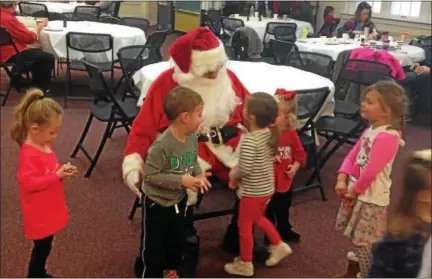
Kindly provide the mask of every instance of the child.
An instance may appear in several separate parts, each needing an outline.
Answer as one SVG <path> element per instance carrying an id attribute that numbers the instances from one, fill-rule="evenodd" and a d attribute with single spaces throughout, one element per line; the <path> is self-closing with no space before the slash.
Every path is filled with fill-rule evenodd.
<path id="1" fill-rule="evenodd" d="M 401 198 L 396 206 L 394 214 L 390 215 L 387 232 L 382 240 L 377 243 L 373 250 L 373 259 L 368 277 L 375 278 L 415 278 L 419 273 L 422 261 L 423 252 L 428 239 L 431 235 L 432 211 L 431 201 L 432 197 L 431 186 L 431 172 L 432 164 L 431 159 L 432 151 L 430 149 L 415 152 L 410 156 L 404 169 L 403 190 Z"/>
<path id="2" fill-rule="evenodd" d="M 183 253 L 185 218 L 187 207 L 187 198 L 186 189 L 195 191 L 200 190 L 204 192 L 211 186 L 206 177 L 208 173 L 202 173 L 197 160 L 197 138 L 196 133 L 200 126 L 203 109 L 203 100 L 199 94 L 189 89 L 182 87 L 177 87 L 167 94 L 163 106 L 168 119 L 172 124 L 162 133 L 150 147 L 145 165 L 144 186 L 145 200 L 145 214 L 143 223 L 145 232 L 143 257 L 145 265 L 144 272 L 144 277 L 157 278 L 178 278 L 177 272 Z"/>
<path id="3" fill-rule="evenodd" d="M 289 211 L 292 201 L 292 190 L 291 186 L 293 178 L 297 172 L 305 163 L 306 155 L 296 130 L 296 93 L 292 91 L 287 91 L 283 89 L 278 89 L 275 94 L 279 102 L 279 112 L 281 115 L 278 125 L 280 131 L 280 141 L 278 149 L 278 154 L 274 165 L 275 171 L 275 192 L 267 208 L 266 216 L 272 223 L 276 225 L 277 229 L 283 240 L 290 242 L 300 242 L 300 235 L 293 230 L 289 218 Z"/>
<path id="4" fill-rule="evenodd" d="M 335 21 L 337 19 L 334 16 L 334 7 L 330 6 L 326 6 L 323 14 L 323 18 L 325 23 L 327 23 Z"/>
<path id="5" fill-rule="evenodd" d="M 16 108 L 15 115 L 15 121 L 11 130 L 11 138 L 18 143 L 20 147 L 17 177 L 20 187 L 20 196 L 23 218 L 25 236 L 34 242 L 31 258 L 28 269 L 28 278 L 48 278 L 53 277 L 46 272 L 45 265 L 50 253 L 54 234 L 64 228 L 69 218 L 65 198 L 63 180 L 74 176 L 77 171 L 76 167 L 69 164 L 60 165 L 51 145 L 52 141 L 56 138 L 63 119 L 63 111 L 60 105 L 51 98 L 45 98 L 42 91 L 38 89 L 29 89 Z"/>
<path id="6" fill-rule="evenodd" d="M 254 268 L 252 263 L 253 241 L 252 227 L 255 225 L 264 231 L 272 246 L 270 249 L 270 255 L 266 262 L 266 266 L 273 266 L 277 264 L 292 253 L 291 248 L 287 244 L 283 242 L 274 225 L 264 216 L 267 205 L 274 191 L 274 170 L 273 161 L 278 145 L 278 130 L 270 131 L 269 126 L 274 123 L 278 114 L 278 107 L 275 98 L 269 94 L 265 93 L 255 93 L 248 97 L 247 101 L 244 107 L 243 114 L 249 133 L 245 135 L 240 147 L 239 165 L 230 172 L 230 187 L 234 188 L 240 183 L 237 192 L 240 200 L 238 221 L 240 242 L 240 258 L 236 258 L 233 263 L 229 263 L 225 265 L 225 271 L 230 274 L 245 276 L 252 276 L 254 272 Z"/>
<path id="7" fill-rule="evenodd" d="M 344 235 L 351 238 L 356 248 L 355 257 L 350 260 L 358 260 L 360 268 L 359 276 L 366 277 L 370 262 L 370 246 L 380 238 L 385 231 L 386 225 L 387 208 L 389 204 L 391 182 L 390 175 L 393 162 L 399 146 L 403 144 L 400 131 L 404 126 L 404 116 L 406 104 L 406 99 L 404 91 L 400 86 L 391 81 L 380 81 L 364 90 L 364 98 L 361 104 L 361 116 L 370 122 L 371 126 L 365 130 L 356 144 L 345 159 L 339 171 L 335 191 L 342 199 L 336 222 L 336 229 L 344 230 Z"/>

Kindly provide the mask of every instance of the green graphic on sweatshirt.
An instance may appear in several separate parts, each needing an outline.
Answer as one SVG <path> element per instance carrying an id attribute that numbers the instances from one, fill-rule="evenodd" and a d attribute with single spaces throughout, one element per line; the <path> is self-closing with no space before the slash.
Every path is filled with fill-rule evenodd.
<path id="1" fill-rule="evenodd" d="M 196 162 L 197 158 L 197 152 L 193 151 L 195 152 L 187 152 L 181 155 L 180 158 L 173 156 L 170 157 L 170 168 L 173 169 L 177 169 L 180 167 L 184 168 L 190 165 L 195 162 Z"/>

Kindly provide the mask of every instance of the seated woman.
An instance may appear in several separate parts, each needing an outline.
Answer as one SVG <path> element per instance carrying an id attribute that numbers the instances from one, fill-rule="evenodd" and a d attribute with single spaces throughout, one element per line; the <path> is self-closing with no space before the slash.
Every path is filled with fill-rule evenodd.
<path id="1" fill-rule="evenodd" d="M 373 39 L 377 34 L 378 36 L 375 25 L 371 20 L 372 13 L 372 9 L 371 5 L 366 2 L 361 2 L 357 7 L 355 14 L 355 18 L 347 21 L 345 23 L 342 27 L 338 29 L 338 37 L 341 37 L 343 33 L 348 33 L 352 39 L 357 34 L 363 34 L 365 28 L 369 28 L 369 39 Z"/>
<path id="2" fill-rule="evenodd" d="M 116 1 L 100 1 L 96 3 L 95 6 L 100 7 L 101 11 L 101 15 L 106 15 L 115 16 L 113 15 L 116 3 Z"/>
<path id="3" fill-rule="evenodd" d="M 27 45 L 35 43 L 38 39 L 40 33 L 44 26 L 44 22 L 39 22 L 34 33 L 28 29 L 16 18 L 15 13 L 17 2 L 15 1 L 4 1 L 0 3 L 0 26 L 7 30 L 11 35 L 16 47 L 16 50 L 13 45 L 0 47 L 0 62 L 14 63 L 12 70 L 13 77 L 11 82 L 19 88 L 20 87 L 21 75 L 24 70 L 27 69 L 31 70 L 34 85 L 45 91 L 49 91 L 51 80 L 51 76 L 53 71 L 55 58 L 52 55 L 39 49 L 28 49 Z"/>
<path id="4" fill-rule="evenodd" d="M 431 78 L 431 61 L 426 60 L 421 63 L 415 63 L 410 69 L 411 71 L 406 73 L 406 79 L 401 84 L 409 90 L 406 90 L 412 94 L 415 92 L 419 100 L 415 102 L 416 108 L 420 112 L 431 113 L 431 108 L 432 96 L 431 92 L 432 88 L 431 83 L 432 83 Z"/>

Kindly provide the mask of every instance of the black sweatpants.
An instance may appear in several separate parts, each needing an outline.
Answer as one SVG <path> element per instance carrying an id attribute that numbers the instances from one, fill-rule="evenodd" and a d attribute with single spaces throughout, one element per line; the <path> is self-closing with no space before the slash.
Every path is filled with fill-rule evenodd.
<path id="1" fill-rule="evenodd" d="M 8 59 L 8 63 L 14 63 L 14 67 L 12 68 L 12 72 L 14 75 L 18 75 L 22 73 L 25 68 L 29 68 L 32 74 L 34 86 L 36 86 L 43 90 L 50 90 L 51 78 L 54 66 L 55 59 L 53 55 L 49 53 L 43 51 L 39 49 L 28 49 L 16 54 Z"/>
<path id="2" fill-rule="evenodd" d="M 143 273 L 145 278 L 162 278 L 164 270 L 177 270 L 181 262 L 182 258 L 185 240 L 185 231 L 186 219 L 185 214 L 187 198 L 183 199 L 177 206 L 163 207 L 157 204 L 149 198 L 145 198 L 144 205 L 145 203 L 144 224 L 144 245 L 142 255 L 144 263 L 144 269 Z"/>
<path id="3" fill-rule="evenodd" d="M 292 187 L 288 192 L 282 193 L 275 192 L 270 201 L 267 208 L 266 212 L 266 216 L 276 227 L 278 231 L 282 238 L 290 232 L 292 228 L 290 221 L 289 213 L 292 202 Z"/>
<path id="4" fill-rule="evenodd" d="M 52 235 L 45 238 L 37 240 L 33 240 L 34 244 L 28 269 L 28 278 L 46 278 L 47 276 L 46 270 L 45 268 L 47 259 L 51 251 L 53 238 L 53 235 Z"/>

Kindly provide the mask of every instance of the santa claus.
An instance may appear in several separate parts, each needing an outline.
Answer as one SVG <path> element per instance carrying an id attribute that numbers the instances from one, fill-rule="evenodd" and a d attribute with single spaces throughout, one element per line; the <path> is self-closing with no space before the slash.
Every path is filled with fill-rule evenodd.
<path id="1" fill-rule="evenodd" d="M 123 165 L 123 177 L 126 184 L 139 196 L 144 163 L 150 146 L 157 137 L 161 133 L 169 126 L 169 122 L 163 110 L 163 101 L 168 92 L 179 85 L 189 88 L 200 94 L 204 102 L 204 107 L 200 129 L 198 158 L 202 171 L 211 171 L 213 175 L 224 181 L 228 181 L 229 170 L 237 164 L 236 148 L 239 142 L 241 135 L 242 116 L 243 104 L 249 93 L 239 80 L 235 74 L 226 67 L 228 61 L 223 44 L 208 28 L 201 27 L 178 38 L 169 50 L 173 67 L 161 74 L 152 84 L 147 92 L 145 100 L 138 115 L 133 123 L 131 132 L 128 138 Z M 238 251 L 238 236 L 236 220 L 235 216 L 225 239 L 225 247 Z"/>

